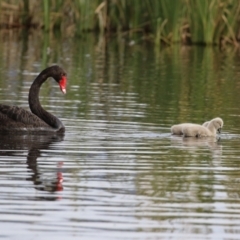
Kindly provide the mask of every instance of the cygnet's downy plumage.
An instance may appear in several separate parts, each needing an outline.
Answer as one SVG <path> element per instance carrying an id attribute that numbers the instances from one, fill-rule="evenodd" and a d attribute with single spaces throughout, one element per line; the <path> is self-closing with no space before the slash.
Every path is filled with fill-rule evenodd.
<path id="1" fill-rule="evenodd" d="M 172 135 L 183 135 L 183 130 L 182 132 L 183 126 L 184 128 L 189 127 L 193 125 L 193 126 L 197 124 L 189 123 L 183 123 L 181 124 L 174 125 L 171 127 L 171 131 Z M 205 121 L 202 125 L 202 126 L 207 127 L 209 122 L 208 120 L 206 123 Z"/>
<path id="2" fill-rule="evenodd" d="M 210 121 L 207 121 L 203 123 L 202 126 L 207 127 Z"/>
<path id="3" fill-rule="evenodd" d="M 218 132 L 220 133 L 223 126 L 223 121 L 222 119 L 218 117 L 219 118 L 215 118 L 208 122 L 208 124 L 205 123 L 205 126 L 196 124 L 184 125 L 182 129 L 183 135 L 185 137 L 203 137 L 216 136 L 217 131 Z M 206 126 L 208 127 L 205 127 Z"/>
<path id="4" fill-rule="evenodd" d="M 220 132 L 222 127 L 223 127 L 223 120 L 220 118 L 215 118 L 210 121 L 204 122 L 202 125 L 190 123 L 185 123 L 174 125 L 171 128 L 171 133 L 174 135 L 182 135 L 186 136 L 186 137 L 191 135 L 196 137 L 207 136 L 215 136 L 217 131 Z M 216 128 L 214 128 L 215 125 L 219 125 L 221 127 L 216 126 Z M 211 122 L 211 126 L 210 124 Z M 184 128 L 184 132 L 183 130 Z"/>
<path id="5" fill-rule="evenodd" d="M 189 123 L 183 123 L 181 124 L 174 125 L 171 127 L 171 131 L 172 135 L 183 135 L 182 128 L 183 130 L 183 126 L 184 127 L 190 126 L 195 124 Z"/>

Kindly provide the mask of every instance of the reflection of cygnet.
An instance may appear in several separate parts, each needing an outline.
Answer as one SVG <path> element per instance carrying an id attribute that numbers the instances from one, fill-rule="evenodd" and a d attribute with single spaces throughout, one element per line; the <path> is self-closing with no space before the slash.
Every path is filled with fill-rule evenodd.
<path id="1" fill-rule="evenodd" d="M 207 127 L 205 127 L 201 125 L 196 124 L 184 125 L 182 129 L 182 130 L 184 137 L 203 137 L 212 136 L 216 136 L 217 131 L 220 133 L 223 126 L 223 120 L 220 118 L 215 118 L 208 122 Z"/>
<path id="2" fill-rule="evenodd" d="M 191 125 L 195 125 L 197 124 L 189 123 L 184 123 L 180 124 L 174 125 L 171 127 L 171 131 L 172 135 L 183 135 L 183 130 L 182 132 L 183 127 L 190 127 Z M 209 122 L 209 121 L 205 122 L 204 122 L 202 126 L 207 127 Z"/>
<path id="3" fill-rule="evenodd" d="M 172 146 L 182 150 L 187 151 L 191 154 L 196 157 L 199 153 L 198 150 L 201 149 L 208 149 L 212 152 L 212 156 L 217 158 L 221 157 L 222 153 L 222 147 L 220 142 L 214 137 L 200 138 L 193 137 L 179 138 L 181 137 L 175 135 L 171 137 L 171 144 Z"/>

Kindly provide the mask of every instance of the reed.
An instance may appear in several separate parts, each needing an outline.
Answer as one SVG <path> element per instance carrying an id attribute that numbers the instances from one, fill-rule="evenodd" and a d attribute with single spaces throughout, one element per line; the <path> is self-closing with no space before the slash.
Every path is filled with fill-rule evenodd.
<path id="1" fill-rule="evenodd" d="M 43 5 L 44 21 L 44 29 L 45 31 L 49 31 L 50 27 L 50 1 L 46 0 L 43 0 Z"/>
<path id="2" fill-rule="evenodd" d="M 80 35 L 84 32 L 89 31 L 97 31 L 103 33 L 120 33 L 132 37 L 136 32 L 146 39 L 153 41 L 157 46 L 163 43 L 168 44 L 177 43 L 224 44 L 237 44 L 239 38 L 240 6 L 240 1 L 224 0 L 129 0 L 47 0 L 39 1 L 17 0 L 2 0 L 0 3 L 0 28 L 23 27 L 29 27 L 42 28 L 46 31 L 59 30 L 70 35 Z"/>

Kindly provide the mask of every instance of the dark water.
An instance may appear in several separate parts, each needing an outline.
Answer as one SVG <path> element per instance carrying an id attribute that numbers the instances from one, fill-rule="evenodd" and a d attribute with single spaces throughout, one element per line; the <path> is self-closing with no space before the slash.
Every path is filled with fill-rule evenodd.
<path id="1" fill-rule="evenodd" d="M 44 67 L 57 63 L 64 67 L 68 75 L 68 94 L 63 96 L 53 81 L 46 82 L 41 91 L 41 101 L 44 107 L 59 117 L 66 126 L 65 136 L 49 135 L 0 135 L 0 239 L 43 239 L 216 239 L 240 239 L 240 157 L 240 109 L 240 61 L 239 52 L 234 49 L 221 50 L 211 47 L 182 47 L 178 46 L 161 49 L 145 44 L 129 46 L 127 39 L 103 39 L 88 35 L 76 39 L 30 34 L 26 37 L 12 32 L 2 33 L 0 49 L 0 99 L 2 103 L 19 105 L 28 108 L 27 97 L 29 86 L 34 78 Z M 199 139 L 186 139 L 171 136 L 169 128 L 172 124 L 188 121 L 202 123 L 217 116 L 224 119 L 224 127 L 220 139 L 211 138 Z"/>

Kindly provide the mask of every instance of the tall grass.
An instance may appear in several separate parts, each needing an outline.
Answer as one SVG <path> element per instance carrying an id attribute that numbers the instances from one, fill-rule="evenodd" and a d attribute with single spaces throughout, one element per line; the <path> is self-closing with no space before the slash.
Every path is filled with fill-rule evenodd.
<path id="1" fill-rule="evenodd" d="M 43 1 L 43 9 L 44 17 L 43 15 L 44 23 L 44 29 L 45 31 L 49 31 L 50 27 L 50 4 L 48 4 L 52 1 L 44 0 Z"/>
<path id="2" fill-rule="evenodd" d="M 232 1 L 214 0 L 203 0 L 205 1 L 197 0 L 193 1 L 191 0 L 187 0 L 187 4 L 188 12 L 187 16 L 188 18 L 189 28 L 191 32 L 191 39 L 194 43 L 198 42 L 200 43 L 211 44 L 215 43 L 216 44 L 223 39 L 227 40 L 226 41 L 235 43 L 237 38 L 238 31 L 240 30 L 237 26 L 239 25 L 240 2 L 236 1 Z"/>
<path id="3" fill-rule="evenodd" d="M 160 45 L 161 43 L 170 44 L 177 42 L 183 43 L 220 44 L 226 44 L 227 43 L 236 44 L 240 38 L 240 1 L 228 0 L 50 0 L 35 1 L 23 0 L 0 0 L 0 27 L 32 27 L 44 29 L 46 31 L 59 30 L 68 35 L 80 35 L 84 32 L 89 31 L 97 31 L 103 33 L 119 33 L 130 36 L 134 33 L 141 33 L 139 39 L 147 39 L 153 41 L 156 45 Z"/>

